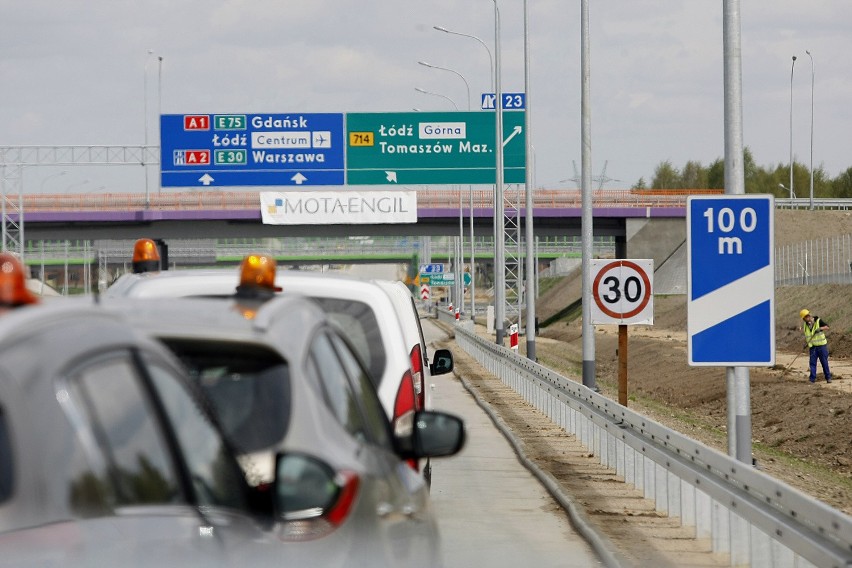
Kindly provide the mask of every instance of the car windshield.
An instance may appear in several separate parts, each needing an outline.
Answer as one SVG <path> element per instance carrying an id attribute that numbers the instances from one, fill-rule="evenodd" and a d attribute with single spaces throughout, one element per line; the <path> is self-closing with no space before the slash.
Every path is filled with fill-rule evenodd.
<path id="1" fill-rule="evenodd" d="M 175 339 L 164 339 L 165 343 L 183 362 L 210 402 L 224 431 L 237 451 L 243 455 L 276 446 L 284 437 L 289 423 L 291 401 L 289 368 L 286 362 L 275 352 L 264 346 L 234 342 Z"/>

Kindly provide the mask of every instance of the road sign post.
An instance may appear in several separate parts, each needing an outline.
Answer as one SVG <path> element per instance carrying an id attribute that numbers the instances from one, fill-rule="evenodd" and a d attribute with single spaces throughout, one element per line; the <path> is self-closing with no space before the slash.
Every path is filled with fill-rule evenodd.
<path id="1" fill-rule="evenodd" d="M 774 198 L 770 195 L 728 195 L 724 196 L 690 196 L 687 201 L 688 288 L 688 357 L 690 366 L 773 366 L 775 359 L 774 282 Z"/>

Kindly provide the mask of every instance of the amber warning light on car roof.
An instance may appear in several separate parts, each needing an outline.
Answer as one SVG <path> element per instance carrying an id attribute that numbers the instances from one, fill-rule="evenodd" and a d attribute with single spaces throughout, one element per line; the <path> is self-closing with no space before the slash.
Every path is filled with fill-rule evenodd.
<path id="1" fill-rule="evenodd" d="M 280 292 L 281 288 L 275 286 L 276 266 L 276 261 L 269 256 L 257 254 L 250 254 L 245 257 L 240 266 L 240 279 L 237 288 L 237 296 L 260 298 L 270 296 L 276 292 Z"/>
<path id="2" fill-rule="evenodd" d="M 25 267 L 16 257 L 9 253 L 0 253 L 0 307 L 15 307 L 30 304 L 38 303 L 38 298 L 26 288 L 26 284 Z"/>
<path id="3" fill-rule="evenodd" d="M 158 248 L 156 244 L 152 239 L 143 238 L 137 240 L 134 246 L 132 261 L 132 265 L 133 273 L 155 272 L 160 270 L 161 260 Z"/>

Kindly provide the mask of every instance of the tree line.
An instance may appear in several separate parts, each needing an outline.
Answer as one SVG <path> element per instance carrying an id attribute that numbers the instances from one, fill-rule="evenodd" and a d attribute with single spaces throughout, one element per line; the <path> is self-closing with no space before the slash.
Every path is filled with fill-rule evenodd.
<path id="1" fill-rule="evenodd" d="M 724 189 L 724 159 L 718 159 L 706 166 L 696 161 L 687 161 L 683 167 L 678 169 L 669 161 L 661 162 L 656 168 L 649 184 L 642 177 L 633 185 L 631 189 Z M 744 153 L 745 193 L 770 194 L 782 198 L 790 198 L 790 165 L 780 163 L 771 168 L 757 165 L 749 148 L 745 148 Z M 813 197 L 818 198 L 852 198 L 852 166 L 832 179 L 821 165 L 813 170 Z M 793 160 L 793 189 L 796 197 L 810 197 L 810 167 Z"/>

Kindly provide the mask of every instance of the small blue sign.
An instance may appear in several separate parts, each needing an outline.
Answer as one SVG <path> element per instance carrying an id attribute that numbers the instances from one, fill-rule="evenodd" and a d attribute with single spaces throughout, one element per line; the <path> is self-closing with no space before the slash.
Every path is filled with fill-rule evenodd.
<path id="1" fill-rule="evenodd" d="M 345 185 L 343 113 L 302 114 L 185 114 L 161 116 L 161 186 L 166 187 L 286 186 Z"/>
<path id="2" fill-rule="evenodd" d="M 772 195 L 731 195 L 726 197 L 692 196 L 687 199 L 688 313 L 688 353 L 690 366 L 772 366 L 775 359 L 774 286 L 774 200 Z"/>
<path id="3" fill-rule="evenodd" d="M 437 274 L 444 273 L 444 263 L 434 263 L 432 264 L 421 264 L 418 271 L 422 274 Z"/>
<path id="4" fill-rule="evenodd" d="M 502 109 L 507 111 L 510 110 L 525 110 L 526 97 L 524 93 L 501 93 L 502 101 Z M 496 102 L 496 93 L 482 93 L 481 102 L 481 110 L 495 110 Z"/>

